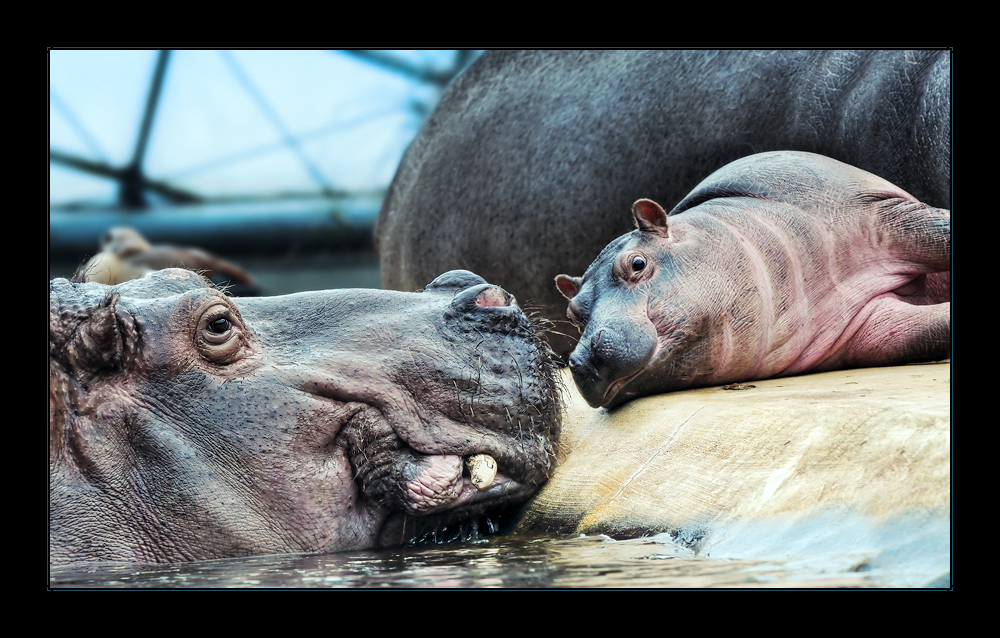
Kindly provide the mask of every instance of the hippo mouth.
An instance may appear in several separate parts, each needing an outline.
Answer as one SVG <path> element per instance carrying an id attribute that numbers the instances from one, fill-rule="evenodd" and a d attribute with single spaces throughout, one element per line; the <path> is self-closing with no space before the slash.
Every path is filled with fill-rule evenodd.
<path id="1" fill-rule="evenodd" d="M 449 511 L 471 509 L 501 501 L 505 502 L 531 492 L 533 488 L 518 482 L 498 471 L 498 463 L 489 454 L 476 454 L 464 457 L 453 455 L 437 455 L 428 457 L 428 462 L 422 472 L 406 483 L 406 509 L 410 514 L 425 515 Z"/>
<path id="2" fill-rule="evenodd" d="M 604 394 L 600 403 L 600 407 L 608 407 L 617 397 L 623 388 L 646 369 L 642 368 L 633 373 L 618 379 L 610 384 Z"/>
<path id="3" fill-rule="evenodd" d="M 470 449 L 460 444 L 421 452 L 414 447 L 420 443 L 405 441 L 406 427 L 395 428 L 381 410 L 362 403 L 338 434 L 337 445 L 345 448 L 361 499 L 384 510 L 388 514 L 382 531 L 380 545 L 404 543 L 418 532 L 404 530 L 414 527 L 413 519 L 420 519 L 423 531 L 442 522 L 475 515 L 498 506 L 521 501 L 531 496 L 545 479 L 549 464 L 544 450 L 532 452 L 525 442 L 526 453 L 520 454 L 515 451 L 519 444 L 496 435 Z M 451 423 L 447 427 L 462 429 L 463 424 Z"/>
<path id="4" fill-rule="evenodd" d="M 393 383 L 370 383 L 382 391 L 351 398 L 352 412 L 336 437 L 346 451 L 361 496 L 367 502 L 410 517 L 469 515 L 498 505 L 527 499 L 546 481 L 555 455 L 561 411 L 554 373 L 557 359 L 540 336 L 540 328 L 519 308 L 512 295 L 470 273 L 453 272 L 434 281 L 422 294 L 441 299 L 444 311 L 434 327 L 440 346 L 431 345 L 426 337 L 402 362 L 394 362 Z M 368 372 L 379 375 L 378 366 L 369 365 Z"/>
<path id="5" fill-rule="evenodd" d="M 445 511 L 466 510 L 500 501 L 505 501 L 530 493 L 533 488 L 515 480 L 499 470 L 497 461 L 490 454 L 480 453 L 463 456 L 455 454 L 420 455 L 411 451 L 399 454 L 382 485 L 374 485 L 368 480 L 365 492 L 367 496 L 383 496 L 382 502 L 417 516 L 436 514 Z M 364 477 L 372 471 L 361 464 L 356 472 L 362 483 L 366 483 Z"/>
<path id="6" fill-rule="evenodd" d="M 379 514 L 383 524 L 393 528 L 392 520 L 425 520 L 474 516 L 494 507 L 527 499 L 546 481 L 554 461 L 561 420 L 561 403 L 554 371 L 559 362 L 541 335 L 542 328 L 518 306 L 512 295 L 467 271 L 451 271 L 434 280 L 419 296 L 405 298 L 418 309 L 404 308 L 390 319 L 407 312 L 407 329 L 392 332 L 393 348 L 372 348 L 357 358 L 322 359 L 323 368 L 301 373 L 299 389 L 331 402 L 332 427 L 324 428 L 333 437 L 325 442 L 349 462 L 356 491 L 352 502 Z M 367 327 L 367 332 L 382 334 L 377 327 Z M 419 303 L 431 309 L 421 314 Z"/>
<path id="7" fill-rule="evenodd" d="M 639 376 L 646 371 L 664 349 L 659 334 L 654 342 L 653 349 L 643 362 L 641 366 L 632 373 L 625 375 L 610 383 L 601 400 L 600 407 L 608 408 L 628 400 L 636 394 L 636 392 L 625 392 L 623 396 L 619 399 L 619 395 L 626 386 Z"/>

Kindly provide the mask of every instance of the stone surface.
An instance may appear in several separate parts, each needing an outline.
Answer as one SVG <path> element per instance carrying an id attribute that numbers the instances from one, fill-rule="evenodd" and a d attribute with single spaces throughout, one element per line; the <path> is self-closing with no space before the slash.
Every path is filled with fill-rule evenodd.
<path id="1" fill-rule="evenodd" d="M 950 581 L 950 362 L 849 370 L 753 382 L 745 389 L 704 388 L 638 399 L 612 411 L 589 408 L 566 375 L 567 413 L 563 424 L 561 464 L 521 517 L 519 532 L 603 533 L 619 538 L 661 534 L 658 538 L 698 557 L 761 559 L 856 554 L 857 570 L 878 570 L 883 584 L 910 586 L 947 585 Z"/>

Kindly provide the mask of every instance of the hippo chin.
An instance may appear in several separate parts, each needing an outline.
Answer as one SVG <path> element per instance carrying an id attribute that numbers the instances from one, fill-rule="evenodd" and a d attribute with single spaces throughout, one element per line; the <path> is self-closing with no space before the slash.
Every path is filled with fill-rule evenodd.
<path id="1" fill-rule="evenodd" d="M 715 171 L 667 215 L 654 201 L 638 200 L 632 210 L 638 229 L 620 237 L 607 246 L 581 277 L 557 276 L 557 288 L 570 300 L 567 315 L 583 334 L 569 361 L 578 389 L 592 407 L 613 407 L 636 397 L 693 387 L 856 367 L 883 366 L 948 358 L 950 350 L 950 211 L 925 205 L 885 180 L 832 159 L 810 153 L 776 152 L 751 155 Z"/>
<path id="2" fill-rule="evenodd" d="M 92 560 L 168 562 L 275 553 L 361 549 L 406 541 L 404 521 L 452 519 L 527 498 L 547 479 L 555 455 L 561 417 L 551 352 L 510 294 L 468 271 L 452 271 L 437 278 L 420 293 L 367 290 L 334 290 L 268 298 L 229 298 L 190 271 L 169 268 L 117 286 L 53 280 L 50 285 L 50 544 L 52 563 Z M 463 465 L 471 457 L 490 472 L 475 471 L 475 485 Z"/>

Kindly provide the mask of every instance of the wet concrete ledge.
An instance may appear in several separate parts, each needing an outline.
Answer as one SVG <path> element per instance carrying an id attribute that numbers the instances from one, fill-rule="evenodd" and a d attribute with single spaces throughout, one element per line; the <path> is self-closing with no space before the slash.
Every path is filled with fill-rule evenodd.
<path id="1" fill-rule="evenodd" d="M 651 536 L 675 546 L 680 555 L 732 559 L 782 559 L 850 556 L 860 570 L 874 570 L 872 582 L 882 586 L 950 586 L 951 439 L 950 362 L 842 371 L 752 382 L 753 388 L 733 392 L 714 387 L 637 399 L 613 411 L 590 409 L 566 376 L 568 406 L 562 440 L 562 463 L 521 517 L 518 532 L 602 533 L 615 538 Z"/>

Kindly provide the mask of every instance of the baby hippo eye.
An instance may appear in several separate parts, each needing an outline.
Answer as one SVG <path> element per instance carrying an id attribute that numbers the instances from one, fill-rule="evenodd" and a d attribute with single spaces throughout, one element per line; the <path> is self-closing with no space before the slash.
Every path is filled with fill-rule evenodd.
<path id="1" fill-rule="evenodd" d="M 232 325 L 229 320 L 224 317 L 220 317 L 209 324 L 209 329 L 216 334 L 222 334 L 231 329 Z"/>
<path id="2" fill-rule="evenodd" d="M 639 272 L 643 270 L 646 266 L 646 260 L 641 256 L 635 256 L 632 260 L 632 268 L 633 272 Z"/>

